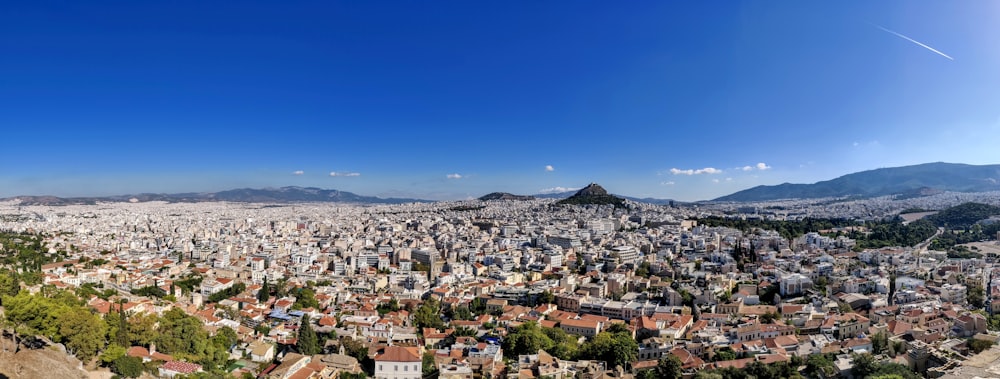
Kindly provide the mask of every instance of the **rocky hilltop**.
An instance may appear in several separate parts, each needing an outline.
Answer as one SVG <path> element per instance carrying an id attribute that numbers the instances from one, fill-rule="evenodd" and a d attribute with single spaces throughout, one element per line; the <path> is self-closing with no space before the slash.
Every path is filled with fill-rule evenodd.
<path id="1" fill-rule="evenodd" d="M 89 378 L 89 373 L 84 370 L 81 362 L 76 358 L 66 353 L 61 345 L 50 345 L 35 349 L 23 346 L 14 354 L 14 345 L 10 338 L 10 334 L 4 333 L 8 335 L 0 339 L 0 374 L 0 378 L 21 379 L 52 378 Z"/>
<path id="2" fill-rule="evenodd" d="M 573 195 L 556 203 L 562 205 L 612 205 L 616 207 L 624 207 L 625 203 L 625 199 L 610 194 L 602 187 L 596 183 L 592 183 L 578 191 Z"/>

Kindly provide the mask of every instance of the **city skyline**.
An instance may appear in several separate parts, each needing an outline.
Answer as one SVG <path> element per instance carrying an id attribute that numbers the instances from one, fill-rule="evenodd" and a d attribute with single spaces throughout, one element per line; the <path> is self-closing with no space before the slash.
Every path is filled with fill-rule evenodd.
<path id="1" fill-rule="evenodd" d="M 0 61 L 5 83 L 0 88 L 5 145 L 0 151 L 0 197 L 23 195 L 88 196 L 213 191 L 246 187 L 312 186 L 375 196 L 443 200 L 473 198 L 496 190 L 527 195 L 573 189 L 595 182 L 620 195 L 702 201 L 762 184 L 811 183 L 858 171 L 939 161 L 990 165 L 1000 121 L 995 105 L 998 99 L 1000 54 L 989 37 L 1000 32 L 997 4 L 840 3 L 836 5 L 791 3 L 741 4 L 719 9 L 708 5 L 563 3 L 485 5 L 454 3 L 372 5 L 349 3 L 228 7 L 199 4 L 72 4 L 53 9 L 31 4 L 11 6 L 0 18 L 0 45 L 10 58 Z"/>

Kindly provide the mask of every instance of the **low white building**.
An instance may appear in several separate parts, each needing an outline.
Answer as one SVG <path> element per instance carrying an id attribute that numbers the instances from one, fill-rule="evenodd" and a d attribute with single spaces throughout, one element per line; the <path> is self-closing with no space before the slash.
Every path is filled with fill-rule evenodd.
<path id="1" fill-rule="evenodd" d="M 384 350 L 375 357 L 375 379 L 420 379 L 422 375 L 421 367 L 422 359 L 419 348 L 413 347 L 387 346 Z"/>

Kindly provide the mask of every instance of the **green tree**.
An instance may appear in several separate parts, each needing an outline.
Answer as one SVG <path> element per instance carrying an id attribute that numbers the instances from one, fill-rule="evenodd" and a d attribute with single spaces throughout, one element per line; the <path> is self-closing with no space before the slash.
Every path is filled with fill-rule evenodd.
<path id="1" fill-rule="evenodd" d="M 61 313 L 69 311 L 68 307 L 62 306 L 47 298 L 40 295 L 32 295 L 25 290 L 12 297 L 5 298 L 5 315 L 8 321 L 18 329 L 22 329 L 29 334 L 41 334 L 57 340 L 59 331 L 57 318 Z"/>
<path id="2" fill-rule="evenodd" d="M 781 319 L 781 315 L 776 312 L 770 312 L 763 314 L 760 319 L 760 322 L 763 323 L 767 324 L 772 323 L 776 320 L 777 320 Z"/>
<path id="3" fill-rule="evenodd" d="M 131 346 L 128 330 L 128 316 L 124 308 L 125 302 L 124 300 L 119 303 L 118 311 L 117 313 L 119 316 L 117 320 L 117 326 L 119 331 L 116 335 L 116 339 L 114 341 L 121 346 Z"/>
<path id="4" fill-rule="evenodd" d="M 627 325 L 623 323 L 614 323 L 605 330 L 607 333 L 616 334 L 622 333 L 627 334 L 631 334 L 631 331 Z"/>
<path id="5" fill-rule="evenodd" d="M 444 327 L 444 321 L 441 317 L 441 309 L 439 301 L 436 298 L 432 297 L 420 304 L 420 305 L 414 313 L 414 324 L 419 328 L 431 328 L 440 329 Z"/>
<path id="6" fill-rule="evenodd" d="M 651 265 L 648 261 L 644 261 L 640 263 L 635 272 L 635 275 L 640 277 L 649 278 Z"/>
<path id="7" fill-rule="evenodd" d="M 735 360 L 737 357 L 736 353 L 732 349 L 728 347 L 723 348 L 718 350 L 713 357 L 712 361 L 722 361 Z"/>
<path id="8" fill-rule="evenodd" d="M 985 292 L 984 288 L 980 285 L 976 285 L 968 288 L 967 295 L 967 300 L 970 305 L 978 309 L 983 308 L 985 299 Z"/>
<path id="9" fill-rule="evenodd" d="M 977 354 L 988 349 L 994 345 L 992 341 L 980 339 L 973 338 L 968 341 L 968 345 L 971 351 Z"/>
<path id="10" fill-rule="evenodd" d="M 452 318 L 456 320 L 472 320 L 474 317 L 473 313 L 469 309 L 468 307 L 464 306 L 456 306 L 452 313 Z"/>
<path id="11" fill-rule="evenodd" d="M 668 354 L 667 357 L 660 359 L 655 369 L 657 379 L 678 379 L 682 378 L 682 363 L 678 357 L 672 354 Z"/>
<path id="12" fill-rule="evenodd" d="M 554 342 L 545 334 L 537 323 L 533 321 L 529 321 L 518 326 L 504 339 L 502 344 L 505 352 L 509 352 L 513 356 L 532 354 L 537 354 L 538 350 L 549 350 Z"/>
<path id="13" fill-rule="evenodd" d="M 551 291 L 545 290 L 538 296 L 538 303 L 541 304 L 551 304 L 555 303 L 555 296 Z"/>
<path id="14" fill-rule="evenodd" d="M 239 282 L 234 284 L 230 287 L 226 289 L 210 295 L 207 301 L 211 303 L 217 303 L 221 301 L 240 294 L 246 289 L 246 284 Z"/>
<path id="15" fill-rule="evenodd" d="M 159 333 L 156 339 L 158 350 L 168 354 L 186 354 L 196 359 L 204 356 L 208 347 L 208 334 L 198 319 L 188 315 L 181 308 L 172 308 L 164 313 L 160 321 Z"/>
<path id="16" fill-rule="evenodd" d="M 20 287 L 18 280 L 16 276 L 13 272 L 6 272 L 0 271 L 0 305 L 3 305 L 3 297 L 11 297 L 16 296 L 19 291 Z"/>
<path id="17" fill-rule="evenodd" d="M 305 308 L 319 309 L 319 304 L 315 297 L 315 290 L 308 288 L 301 288 L 296 296 L 296 300 L 295 305 L 297 305 L 300 309 Z"/>
<path id="18" fill-rule="evenodd" d="M 470 302 L 469 309 L 477 316 L 482 315 L 487 313 L 487 300 L 481 297 L 476 297 Z"/>
<path id="19" fill-rule="evenodd" d="M 239 340 L 237 333 L 231 328 L 227 326 L 222 326 L 216 333 L 215 337 L 219 337 L 226 347 L 235 345 Z"/>
<path id="20" fill-rule="evenodd" d="M 882 331 L 876 332 L 871 338 L 873 346 L 873 354 L 881 354 L 885 352 L 889 349 L 889 342 L 887 334 Z"/>
<path id="21" fill-rule="evenodd" d="M 578 337 L 567 333 L 560 328 L 541 327 L 543 332 L 552 342 L 548 350 L 546 351 L 559 358 L 565 360 L 573 360 L 577 356 L 579 348 Z"/>
<path id="22" fill-rule="evenodd" d="M 104 316 L 105 325 L 107 326 L 107 340 L 111 343 L 120 346 L 132 346 L 128 342 L 127 329 L 122 329 L 122 313 L 111 310 L 108 314 Z M 119 338 L 124 337 L 124 342 Z"/>
<path id="23" fill-rule="evenodd" d="M 158 332 L 156 325 L 159 321 L 155 314 L 136 314 L 129 318 L 127 324 L 128 336 L 130 344 L 134 343 L 143 346 L 150 346 L 156 339 Z"/>
<path id="24" fill-rule="evenodd" d="M 209 339 L 209 343 L 203 355 L 199 361 L 209 372 L 216 373 L 220 373 L 225 366 L 229 357 L 229 349 L 232 345 L 231 341 L 236 341 L 235 333 L 227 327 L 223 329 L 228 329 L 230 333 L 218 333 Z"/>
<path id="25" fill-rule="evenodd" d="M 257 294 L 257 299 L 260 303 L 264 303 L 268 301 L 270 297 L 270 292 L 269 294 L 270 289 L 267 280 L 264 280 L 261 288 Z"/>
<path id="26" fill-rule="evenodd" d="M 805 372 L 809 373 L 810 377 L 822 379 L 834 377 L 836 370 L 831 360 L 822 354 L 812 354 L 806 360 L 806 365 Z"/>
<path id="27" fill-rule="evenodd" d="M 399 304 L 397 298 L 392 298 L 389 302 L 377 304 L 376 308 L 377 312 L 381 315 L 383 315 L 391 312 L 395 312 L 399 310 Z"/>
<path id="28" fill-rule="evenodd" d="M 988 325 L 987 323 L 988 330 L 993 331 L 1000 331 L 1000 314 L 994 314 L 988 318 Z"/>
<path id="29" fill-rule="evenodd" d="M 105 341 L 106 325 L 102 319 L 84 309 L 76 309 L 76 310 L 62 313 L 56 318 L 59 325 L 59 331 L 65 342 L 66 349 L 85 362 L 96 355 L 98 351 L 104 347 Z"/>
<path id="30" fill-rule="evenodd" d="M 434 357 L 434 353 L 430 351 L 426 351 L 422 357 L 422 372 L 424 378 L 436 378 L 437 376 L 438 369 L 437 369 Z"/>
<path id="31" fill-rule="evenodd" d="M 127 378 L 136 378 L 142 375 L 143 367 L 141 358 L 136 357 L 122 356 L 114 361 L 113 369 L 112 370 L 117 374 Z"/>
<path id="32" fill-rule="evenodd" d="M 637 359 L 638 353 L 638 344 L 629 332 L 619 331 L 613 333 L 608 331 L 599 333 L 586 343 L 581 349 L 581 356 L 592 359 L 605 361 L 609 367 L 625 366 L 629 363 L 633 362 Z"/>
<path id="33" fill-rule="evenodd" d="M 321 349 L 319 345 L 318 338 L 310 323 L 310 319 L 307 314 L 301 321 L 296 346 L 300 354 L 307 355 L 311 355 L 318 354 Z"/>
<path id="34" fill-rule="evenodd" d="M 115 344 L 112 344 L 107 346 L 103 352 L 99 356 L 100 361 L 106 366 L 111 364 L 118 359 L 126 355 L 126 348 Z"/>
<path id="35" fill-rule="evenodd" d="M 852 365 L 853 363 L 852 373 L 855 377 L 864 378 L 875 373 L 878 369 L 879 365 L 875 360 L 873 355 L 865 353 L 863 354 L 852 354 Z"/>

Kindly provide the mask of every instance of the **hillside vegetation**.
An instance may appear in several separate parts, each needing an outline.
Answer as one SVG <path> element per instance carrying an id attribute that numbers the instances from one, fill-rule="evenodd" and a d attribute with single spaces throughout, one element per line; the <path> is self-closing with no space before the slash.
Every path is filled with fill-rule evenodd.
<path id="1" fill-rule="evenodd" d="M 979 203 L 974 203 L 970 202 L 945 209 L 934 215 L 928 216 L 926 219 L 941 227 L 958 228 L 964 228 L 969 227 L 978 222 L 987 219 L 992 216 L 1000 215 L 1000 207 Z"/>

